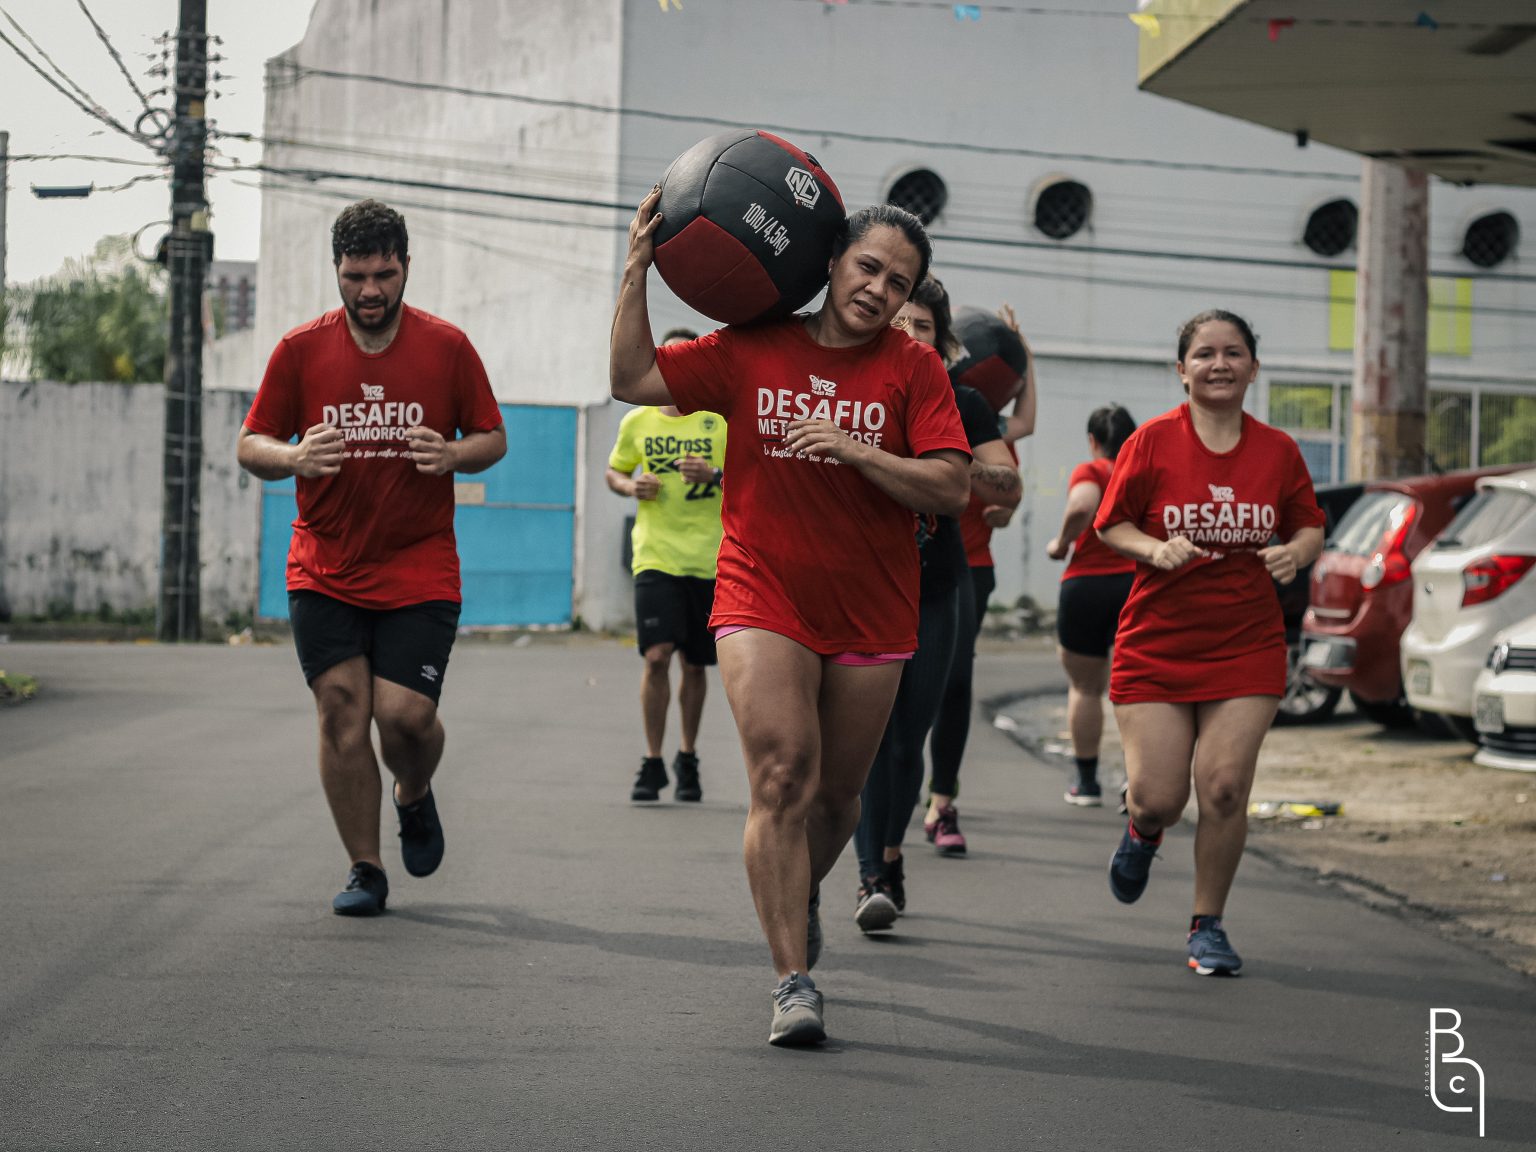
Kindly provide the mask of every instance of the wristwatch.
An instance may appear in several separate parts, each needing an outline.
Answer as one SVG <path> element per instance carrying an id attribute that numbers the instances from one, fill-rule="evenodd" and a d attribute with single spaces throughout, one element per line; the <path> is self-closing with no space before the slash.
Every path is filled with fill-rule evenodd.
<path id="1" fill-rule="evenodd" d="M 717 486 L 723 483 L 723 469 L 717 466 L 713 471 L 713 481 Z"/>

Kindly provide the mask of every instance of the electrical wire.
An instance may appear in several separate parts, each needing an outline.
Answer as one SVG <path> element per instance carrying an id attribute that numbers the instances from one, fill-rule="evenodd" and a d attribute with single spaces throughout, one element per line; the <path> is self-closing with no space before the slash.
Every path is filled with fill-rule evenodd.
<path id="1" fill-rule="evenodd" d="M 1189 283 L 1133 279 L 1060 270 L 1051 270 L 946 259 L 942 254 L 935 262 L 938 267 L 1093 287 L 1108 287 L 1186 293 L 1192 290 Z M 627 222 L 604 223 L 541 218 L 439 204 L 396 200 L 391 202 L 396 207 L 477 218 L 560 227 L 573 227 L 620 233 L 627 229 Z M 1309 304 L 1334 304 L 1353 303 L 1354 298 L 1324 293 L 1290 292 L 1244 284 L 1200 284 L 1199 289 L 1213 295 L 1232 295 Z M 1521 318 L 1536 317 L 1536 309 L 1430 302 L 1429 314 L 1451 316 L 1463 313 Z M 305 184 L 281 184 L 275 190 L 339 201 L 349 199 L 348 193 L 328 191 Z M 1306 271 L 1331 271 L 1328 266 L 1295 261 L 1285 266 Z M 1065 255 L 1085 250 L 1081 248 L 1057 248 L 1040 243 L 1039 247 Z M 1157 256 L 1166 254 L 1121 249 L 1121 253 Z M 267 189 L 273 185 L 241 182 L 245 186 Z M 945 237 L 934 235 L 937 242 Z"/>
<path id="2" fill-rule="evenodd" d="M 756 123 L 717 117 L 531 96 L 502 90 L 475 88 L 373 74 L 311 67 L 278 58 L 271 62 L 273 73 L 286 71 L 293 86 L 310 77 L 375 84 L 418 91 L 428 91 L 545 107 L 717 127 L 754 130 L 769 126 L 791 135 L 999 156 L 1013 156 L 1054 161 L 1255 176 L 1314 179 L 1338 182 L 1358 182 L 1358 174 L 1320 171 L 1297 171 L 1287 169 L 1055 151 L 954 141 L 932 140 L 804 126 Z M 260 136 L 244 133 L 226 133 L 236 138 L 262 142 Z"/>
<path id="3" fill-rule="evenodd" d="M 1485 31 L 1503 27 L 1509 23 L 1446 20 L 1435 18 L 1428 25 L 1416 16 L 1402 19 L 1329 17 L 1307 17 L 1285 18 L 1286 25 L 1383 30 L 1388 29 L 1422 32 L 1426 30 Z M 1087 9 L 1075 7 L 988 3 L 971 6 L 987 14 L 1108 19 L 1125 22 L 1129 14 L 1123 10 Z M 957 21 L 963 17 L 954 10 L 968 6 L 931 0 L 799 0 L 830 9 L 840 7 L 867 7 L 932 10 L 955 14 Z M 1145 13 L 1161 22 L 1193 21 L 1214 25 L 1238 21 L 1267 27 L 1273 17 L 1233 15 L 1220 20 L 1212 19 L 1210 13 L 1191 10 L 1180 12 L 1157 9 Z"/>
<path id="4" fill-rule="evenodd" d="M 145 182 L 167 180 L 171 178 L 171 171 L 167 171 L 141 174 L 119 184 L 107 186 L 94 186 L 92 191 L 111 193 L 120 192 L 137 185 Z"/>
<path id="5" fill-rule="evenodd" d="M 142 160 L 91 154 L 67 153 L 22 153 L 9 155 L 8 160 L 13 163 L 66 160 L 72 160 L 157 168 L 165 166 L 162 160 Z"/>
<path id="6" fill-rule="evenodd" d="M 135 80 L 107 33 L 94 16 L 83 0 L 77 0 L 78 6 L 89 22 L 146 112 L 154 112 L 145 93 Z"/>
<path id="7" fill-rule="evenodd" d="M 143 143 L 143 138 L 114 118 L 60 69 L 54 65 L 55 70 L 74 88 L 84 95 L 84 100 L 51 76 L 4 33 L 0 31 L 0 41 L 14 52 L 44 80 L 90 117 L 135 141 Z M 9 14 L 0 7 L 0 13 L 30 41 L 32 41 Z M 38 52 L 47 59 L 46 53 Z"/>
<path id="8" fill-rule="evenodd" d="M 19 23 L 7 10 L 0 6 L 0 14 L 48 66 L 82 99 L 92 105 L 96 104 L 95 100 L 61 68 L 41 46 Z"/>

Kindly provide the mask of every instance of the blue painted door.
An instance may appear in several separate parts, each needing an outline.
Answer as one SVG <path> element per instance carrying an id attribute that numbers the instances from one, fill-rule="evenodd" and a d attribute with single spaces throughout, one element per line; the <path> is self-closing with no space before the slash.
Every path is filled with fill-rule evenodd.
<path id="1" fill-rule="evenodd" d="M 455 477 L 461 491 L 455 519 L 464 601 L 460 624 L 478 626 L 568 625 L 572 616 L 577 413 L 575 408 L 501 405 L 509 450 L 503 460 L 486 472 Z M 286 560 L 296 508 L 293 480 L 263 485 L 258 615 L 264 618 L 287 618 Z"/>

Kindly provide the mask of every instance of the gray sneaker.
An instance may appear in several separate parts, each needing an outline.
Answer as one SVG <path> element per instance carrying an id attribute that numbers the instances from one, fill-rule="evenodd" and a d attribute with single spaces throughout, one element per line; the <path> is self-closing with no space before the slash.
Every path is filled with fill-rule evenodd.
<path id="1" fill-rule="evenodd" d="M 819 890 L 810 898 L 808 909 L 806 965 L 808 971 L 815 967 L 821 953 L 823 944 L 823 934 L 819 914 L 820 896 Z"/>
<path id="2" fill-rule="evenodd" d="M 773 991 L 774 1011 L 769 1044 L 781 1046 L 801 1046 L 821 1043 L 826 1037 L 823 1019 L 823 997 L 809 976 L 792 972 Z"/>

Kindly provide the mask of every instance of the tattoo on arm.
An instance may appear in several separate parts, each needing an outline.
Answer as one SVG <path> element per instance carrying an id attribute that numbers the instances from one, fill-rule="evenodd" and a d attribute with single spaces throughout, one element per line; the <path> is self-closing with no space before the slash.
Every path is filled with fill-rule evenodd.
<path id="1" fill-rule="evenodd" d="M 984 483 L 1009 495 L 1021 491 L 1022 485 L 1020 474 L 1014 469 L 998 465 L 991 465 L 973 461 L 971 465 L 971 474 L 974 480 Z"/>

